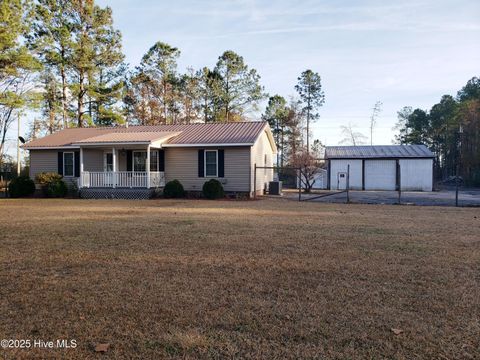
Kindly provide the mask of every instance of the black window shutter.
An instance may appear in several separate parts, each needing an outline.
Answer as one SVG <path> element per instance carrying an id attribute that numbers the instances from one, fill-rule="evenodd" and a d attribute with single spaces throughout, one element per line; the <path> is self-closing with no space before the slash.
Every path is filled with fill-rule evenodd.
<path id="1" fill-rule="evenodd" d="M 63 152 L 59 151 L 58 154 L 57 170 L 58 174 L 63 175 Z"/>
<path id="2" fill-rule="evenodd" d="M 131 171 L 133 170 L 132 163 L 132 150 L 128 150 L 126 151 L 127 163 L 127 171 Z"/>
<path id="3" fill-rule="evenodd" d="M 198 177 L 204 177 L 204 150 L 202 149 L 203 150 L 198 150 Z"/>
<path id="4" fill-rule="evenodd" d="M 74 154 L 74 166 L 75 164 L 74 172 L 74 176 L 76 177 L 80 177 L 80 153 L 79 151 L 75 151 Z"/>
<path id="5" fill-rule="evenodd" d="M 160 172 L 164 172 L 165 170 L 165 154 L 164 150 L 159 150 L 159 170 Z"/>
<path id="6" fill-rule="evenodd" d="M 222 178 L 224 177 L 224 151 L 223 149 L 219 149 L 218 152 L 218 176 Z"/>

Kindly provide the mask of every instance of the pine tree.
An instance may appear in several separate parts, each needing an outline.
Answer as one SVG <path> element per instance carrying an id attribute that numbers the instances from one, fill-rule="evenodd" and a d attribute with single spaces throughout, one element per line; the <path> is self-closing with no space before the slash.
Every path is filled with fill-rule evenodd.
<path id="1" fill-rule="evenodd" d="M 263 120 L 268 122 L 273 131 L 272 130 L 277 148 L 277 166 L 283 166 L 284 160 L 284 145 L 285 129 L 288 124 L 288 119 L 289 111 L 286 100 L 280 95 L 277 95 L 270 97 L 265 112 L 262 116 Z"/>
<path id="2" fill-rule="evenodd" d="M 61 88 L 61 96 L 54 101 L 61 101 L 61 112 L 63 127 L 69 127 L 69 93 L 68 89 L 69 85 L 68 73 L 72 59 L 72 48 L 74 41 L 73 34 L 72 13 L 73 9 L 69 0 L 38 0 L 34 9 L 34 20 L 32 26 L 32 31 L 29 36 L 29 47 L 38 55 L 39 59 L 45 66 L 49 68 L 49 77 L 54 76 L 60 78 Z"/>
<path id="3" fill-rule="evenodd" d="M 221 80 L 217 95 L 219 99 L 222 111 L 219 118 L 216 118 L 217 121 L 234 121 L 243 119 L 246 112 L 250 110 L 255 110 L 259 101 L 265 98 L 264 89 L 260 84 L 260 77 L 255 69 L 250 69 L 244 62 L 244 58 L 232 51 L 225 51 L 219 58 L 215 67 L 215 71 L 219 76 Z"/>
<path id="4" fill-rule="evenodd" d="M 25 0 L 2 0 L 0 3 L 0 167 L 2 162 L 7 132 L 12 122 L 16 119 L 16 115 L 29 105 L 32 95 L 30 83 L 29 79 L 32 74 L 40 69 L 40 65 L 34 58 L 29 51 L 24 41 L 28 33 L 30 26 L 30 2 Z"/>
<path id="5" fill-rule="evenodd" d="M 303 110 L 306 116 L 306 140 L 307 152 L 311 151 L 310 150 L 309 142 L 310 138 L 310 124 L 319 118 L 318 109 L 324 104 L 325 100 L 324 92 L 322 91 L 321 78 L 319 74 L 315 73 L 311 70 L 305 70 L 298 79 L 298 83 L 295 87 L 300 97 L 303 106 Z"/>

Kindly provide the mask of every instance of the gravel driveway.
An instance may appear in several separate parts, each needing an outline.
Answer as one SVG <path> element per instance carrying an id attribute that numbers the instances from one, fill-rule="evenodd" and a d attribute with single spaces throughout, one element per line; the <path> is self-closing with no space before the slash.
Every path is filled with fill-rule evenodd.
<path id="1" fill-rule="evenodd" d="M 401 201 L 404 204 L 410 204 L 428 206 L 455 206 L 455 191 L 451 190 L 443 190 L 432 192 L 402 192 Z M 350 202 L 354 203 L 369 204 L 398 204 L 398 192 L 392 191 L 350 191 Z M 302 200 L 311 198 L 311 201 L 331 203 L 342 203 L 346 202 L 346 192 L 338 193 L 334 191 L 320 191 L 313 194 L 302 194 Z M 459 191 L 459 206 L 480 206 L 480 189 L 468 189 Z M 298 193 L 292 192 L 284 192 L 284 197 L 294 200 L 298 200 Z M 332 195 L 319 198 L 315 198 L 316 196 L 330 194 Z"/>

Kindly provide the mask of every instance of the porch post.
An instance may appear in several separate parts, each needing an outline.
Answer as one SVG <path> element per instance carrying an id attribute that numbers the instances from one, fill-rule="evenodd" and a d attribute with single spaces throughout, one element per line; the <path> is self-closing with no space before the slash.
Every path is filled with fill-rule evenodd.
<path id="1" fill-rule="evenodd" d="M 147 188 L 150 188 L 150 145 L 148 145 L 147 148 L 147 156 L 146 163 L 147 181 Z"/>
<path id="2" fill-rule="evenodd" d="M 79 188 L 82 188 L 83 186 L 83 174 L 84 170 L 83 155 L 83 149 L 84 148 L 80 147 L 80 169 Z"/>
<path id="3" fill-rule="evenodd" d="M 112 177 L 112 187 L 115 188 L 116 186 L 116 173 L 117 169 L 116 164 L 116 151 L 115 147 L 112 147 L 112 159 L 113 165 L 112 163 L 113 168 Z"/>

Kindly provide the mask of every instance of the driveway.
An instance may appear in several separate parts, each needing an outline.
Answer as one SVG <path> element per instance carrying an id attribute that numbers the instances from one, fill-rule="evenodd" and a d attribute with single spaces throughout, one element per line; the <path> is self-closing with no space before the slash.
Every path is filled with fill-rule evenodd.
<path id="1" fill-rule="evenodd" d="M 455 191 L 451 190 L 444 190 L 433 192 L 401 192 L 401 204 L 409 204 L 429 206 L 455 206 Z M 392 191 L 349 191 L 350 203 L 373 204 L 398 204 L 398 192 Z M 310 201 L 332 203 L 346 203 L 346 192 L 339 193 L 335 191 L 318 191 L 313 194 L 302 194 L 302 200 L 311 199 Z M 459 192 L 459 206 L 480 206 L 480 189 L 464 189 Z M 294 200 L 298 200 L 298 193 L 294 192 L 284 192 L 284 197 Z M 314 198 L 320 195 L 328 195 L 320 198 Z"/>

